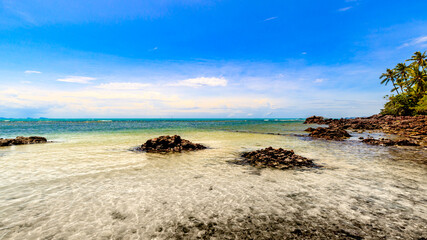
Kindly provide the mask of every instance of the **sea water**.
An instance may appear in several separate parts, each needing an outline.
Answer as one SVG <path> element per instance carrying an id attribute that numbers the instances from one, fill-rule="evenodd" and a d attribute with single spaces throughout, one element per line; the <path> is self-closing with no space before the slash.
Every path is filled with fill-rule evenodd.
<path id="1" fill-rule="evenodd" d="M 425 149 L 414 147 L 399 148 L 364 145 L 355 138 L 345 141 L 326 141 L 307 138 L 304 129 L 310 127 L 298 119 L 189 119 L 10 119 L 0 122 L 0 138 L 36 135 L 45 136 L 51 143 L 0 147 L 0 239 L 192 239 L 197 238 L 238 239 L 250 236 L 261 239 L 278 238 L 364 238 L 415 239 L 427 236 L 427 154 Z M 242 152 L 264 148 L 269 146 L 295 150 L 296 154 L 313 159 L 321 168 L 285 170 L 260 169 L 229 163 L 239 158 Z M 129 150 L 154 137 L 176 134 L 185 139 L 208 146 L 206 150 L 168 154 L 142 153 Z"/>

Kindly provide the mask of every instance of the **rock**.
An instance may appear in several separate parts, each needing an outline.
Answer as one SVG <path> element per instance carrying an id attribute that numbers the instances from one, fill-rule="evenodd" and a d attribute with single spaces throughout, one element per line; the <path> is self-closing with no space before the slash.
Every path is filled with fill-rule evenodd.
<path id="1" fill-rule="evenodd" d="M 306 129 L 303 131 L 311 132 L 315 130 L 315 128 L 310 127 Z"/>
<path id="2" fill-rule="evenodd" d="M 190 142 L 190 141 L 183 139 L 179 136 L 177 135 L 173 135 L 175 136 L 160 136 L 160 137 L 148 140 L 143 144 L 137 150 L 148 152 L 171 152 L 192 151 L 206 149 L 206 147 L 200 144 Z"/>
<path id="3" fill-rule="evenodd" d="M 0 138 L 0 146 L 4 146 L 21 145 L 27 144 L 46 143 L 47 141 L 47 139 L 43 137 L 37 136 L 33 136 L 27 137 L 19 136 L 14 139 L 4 139 Z"/>
<path id="4" fill-rule="evenodd" d="M 324 118 L 320 116 L 314 116 L 316 115 L 309 117 L 305 120 L 304 124 L 324 124 L 325 120 Z"/>
<path id="5" fill-rule="evenodd" d="M 270 168 L 282 169 L 287 169 L 297 167 L 305 167 L 303 166 L 310 167 L 315 166 L 312 160 L 306 158 L 295 154 L 291 149 L 291 151 L 285 150 L 281 148 L 277 149 L 271 148 L 273 147 L 269 147 L 264 149 L 244 153 L 241 155 L 243 159 L 241 162 L 235 162 L 238 163 L 247 163 L 254 167 L 261 168 L 269 167 Z"/>
<path id="6" fill-rule="evenodd" d="M 392 146 L 394 145 L 394 141 L 393 141 L 389 139 L 380 139 L 366 138 L 361 141 L 367 144 L 374 145 L 388 146 Z"/>
<path id="7" fill-rule="evenodd" d="M 336 140 L 338 141 L 343 140 L 351 136 L 347 131 L 341 128 L 334 127 L 322 128 L 324 127 L 319 127 L 315 129 L 310 129 L 312 130 L 310 134 L 309 135 L 310 137 L 326 139 L 327 140 Z"/>
<path id="8" fill-rule="evenodd" d="M 368 117 L 345 119 L 346 118 L 336 119 L 328 119 L 318 116 L 308 117 L 304 123 L 323 124 L 329 125 L 331 127 L 354 130 L 378 130 L 386 133 L 399 135 L 404 138 L 409 142 L 414 143 L 418 145 L 427 146 L 427 115 L 415 116 L 400 116 L 382 115 L 379 114 Z M 408 144 L 403 142 L 400 144 Z"/>
<path id="9" fill-rule="evenodd" d="M 366 138 L 368 139 L 363 139 L 362 142 L 372 145 L 389 146 L 418 146 L 420 145 L 416 143 L 408 140 L 407 139 L 399 140 L 393 141 L 395 140 L 386 139 L 382 138 L 380 139 Z"/>

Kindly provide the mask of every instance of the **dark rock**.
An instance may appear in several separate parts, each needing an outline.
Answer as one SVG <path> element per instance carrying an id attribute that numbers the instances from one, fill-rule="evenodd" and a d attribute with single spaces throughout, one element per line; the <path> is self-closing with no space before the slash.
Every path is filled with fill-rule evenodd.
<path id="1" fill-rule="evenodd" d="M 366 138 L 368 139 L 363 139 L 362 142 L 363 142 L 370 145 L 376 145 L 387 146 L 391 146 L 395 145 L 394 141 L 393 141 L 389 139 L 380 139 Z"/>
<path id="2" fill-rule="evenodd" d="M 380 139 L 366 138 L 368 139 L 363 139 L 362 142 L 372 145 L 389 146 L 420 146 L 416 143 L 408 140 L 407 139 L 399 140 L 393 141 L 395 140 L 386 139 L 382 138 Z"/>
<path id="3" fill-rule="evenodd" d="M 341 128 L 334 127 L 322 128 L 324 127 L 319 127 L 315 129 L 311 129 L 311 133 L 309 135 L 310 137 L 326 139 L 327 140 L 336 140 L 338 141 L 343 140 L 351 136 L 347 131 Z"/>
<path id="4" fill-rule="evenodd" d="M 297 155 L 292 151 L 285 150 L 281 148 L 277 149 L 271 147 L 255 151 L 249 152 L 244 153 L 241 155 L 243 159 L 243 163 L 247 163 L 255 167 L 259 168 L 263 168 L 267 167 L 281 169 L 287 169 L 297 167 L 302 167 L 306 166 L 310 167 L 314 166 L 313 161 L 304 157 Z"/>
<path id="5" fill-rule="evenodd" d="M 345 119 L 346 118 L 336 119 L 328 119 L 317 116 L 308 117 L 304 123 L 309 124 L 325 124 L 331 127 L 355 130 L 378 130 L 386 133 L 399 135 L 408 141 L 418 145 L 427 146 L 427 115 L 415 116 L 399 116 L 381 115 L 377 114 L 369 117 Z M 401 144 L 407 144 L 402 142 Z"/>
<path id="6" fill-rule="evenodd" d="M 179 136 L 177 135 L 173 135 L 175 136 L 160 136 L 160 137 L 148 140 L 143 144 L 137 150 L 149 152 L 171 152 L 192 151 L 206 149 L 206 147 L 200 144 L 190 142 L 190 141 L 183 139 Z"/>
<path id="7" fill-rule="evenodd" d="M 32 136 L 28 137 L 19 136 L 14 139 L 4 139 L 0 138 L 0 146 L 4 146 L 21 145 L 27 144 L 46 143 L 47 141 L 47 139 L 43 137 L 36 136 Z"/>
<path id="8" fill-rule="evenodd" d="M 396 145 L 401 146 L 420 146 L 420 145 L 416 143 L 406 139 L 401 140 L 395 141 Z"/>
<path id="9" fill-rule="evenodd" d="M 315 130 L 315 128 L 310 127 L 306 129 L 303 131 L 310 132 L 311 132 Z"/>
<path id="10" fill-rule="evenodd" d="M 324 124 L 325 120 L 324 117 L 318 116 L 313 116 L 306 118 L 306 119 L 304 123 L 305 124 Z"/>

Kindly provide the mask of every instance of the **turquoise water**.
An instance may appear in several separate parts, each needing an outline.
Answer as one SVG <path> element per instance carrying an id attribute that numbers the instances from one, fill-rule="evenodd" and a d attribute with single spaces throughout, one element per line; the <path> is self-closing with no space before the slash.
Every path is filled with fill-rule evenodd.
<path id="1" fill-rule="evenodd" d="M 288 133 L 296 130 L 299 131 L 303 130 L 300 125 L 295 125 L 295 123 L 302 123 L 303 119 L 0 119 L 0 137 L 5 138 L 12 138 L 21 135 L 54 135 L 75 132 L 102 132 L 125 131 L 147 131 L 172 129 L 185 130 L 191 129 L 204 130 L 218 130 L 241 131 L 261 131 L 259 132 L 271 131 L 279 133 Z M 282 123 L 286 123 L 291 128 L 284 128 Z"/>
<path id="2" fill-rule="evenodd" d="M 296 228 L 320 239 L 341 239 L 352 235 L 374 239 L 415 239 L 427 235 L 427 196 L 427 154 L 424 148 L 389 148 L 365 145 L 358 141 L 357 134 L 349 140 L 340 142 L 311 139 L 304 137 L 306 125 L 296 119 L 211 119 L 119 119 L 75 119 L 9 120 L 0 122 L 0 138 L 35 135 L 45 136 L 52 142 L 43 144 L 0 147 L 0 239 L 193 239 L 204 236 L 209 232 L 199 226 L 214 224 L 218 239 L 242 239 L 235 234 L 254 230 L 258 239 L 270 239 L 295 238 Z M 269 147 L 292 149 L 295 153 L 311 159 L 323 168 L 282 171 L 229 164 L 243 152 Z M 184 138 L 208 146 L 207 150 L 169 154 L 152 154 L 129 151 L 154 136 L 178 134 Z"/>

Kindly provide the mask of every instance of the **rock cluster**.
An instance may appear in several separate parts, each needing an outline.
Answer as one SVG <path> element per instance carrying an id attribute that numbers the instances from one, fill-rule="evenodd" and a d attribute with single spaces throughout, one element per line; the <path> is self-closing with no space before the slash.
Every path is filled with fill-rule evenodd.
<path id="1" fill-rule="evenodd" d="M 14 139 L 6 139 L 0 138 L 0 146 L 23 145 L 26 144 L 47 143 L 47 139 L 43 137 L 37 136 L 33 136 L 27 137 L 19 136 Z"/>
<path id="2" fill-rule="evenodd" d="M 380 138 L 382 139 L 365 138 L 367 139 L 363 139 L 362 142 L 372 145 L 389 146 L 418 146 L 420 145 L 416 143 L 408 140 L 407 139 L 399 140 L 395 140 Z"/>
<path id="3" fill-rule="evenodd" d="M 304 157 L 297 155 L 292 151 L 285 150 L 281 148 L 277 149 L 271 148 L 273 147 L 269 147 L 264 149 L 244 153 L 241 155 L 244 159 L 244 163 L 248 163 L 252 166 L 259 168 L 264 168 L 266 167 L 280 169 L 287 169 L 297 167 L 310 166 L 314 166 L 313 161 Z"/>
<path id="4" fill-rule="evenodd" d="M 153 139 L 147 140 L 143 145 L 142 143 L 141 147 L 137 149 L 141 151 L 152 152 L 171 152 L 192 151 L 197 150 L 206 149 L 206 147 L 200 144 L 190 142 L 190 141 L 183 139 L 179 136 L 177 135 L 173 135 L 175 136 L 161 136 Z"/>
<path id="5" fill-rule="evenodd" d="M 327 119 L 317 116 L 308 117 L 304 123 L 309 124 L 325 124 L 333 127 L 356 130 L 379 130 L 386 133 L 399 135 L 405 138 L 410 142 L 413 142 L 420 145 L 427 145 L 427 115 L 415 116 L 400 116 L 382 115 L 378 114 L 369 117 L 348 119 L 340 118 L 342 119 Z"/>
<path id="6" fill-rule="evenodd" d="M 314 116 L 316 115 L 309 117 L 305 120 L 304 124 L 326 124 L 325 122 L 325 118 L 321 116 Z"/>
<path id="7" fill-rule="evenodd" d="M 340 141 L 345 139 L 351 136 L 347 131 L 342 128 L 334 127 L 329 127 L 325 128 L 323 127 L 319 127 L 315 129 L 310 127 L 311 128 L 306 129 L 306 131 L 310 132 L 309 136 L 312 137 L 316 138 L 320 138 L 328 140 L 333 140 Z"/>

